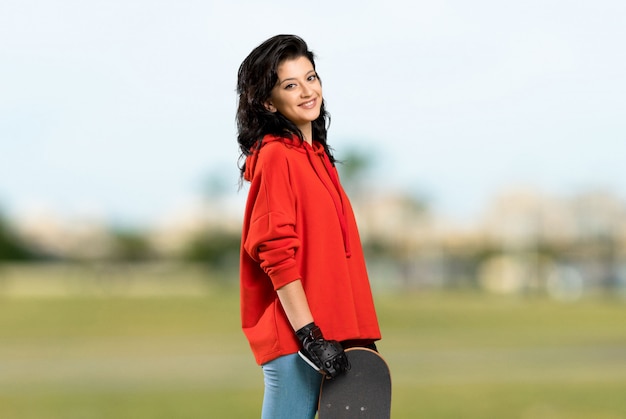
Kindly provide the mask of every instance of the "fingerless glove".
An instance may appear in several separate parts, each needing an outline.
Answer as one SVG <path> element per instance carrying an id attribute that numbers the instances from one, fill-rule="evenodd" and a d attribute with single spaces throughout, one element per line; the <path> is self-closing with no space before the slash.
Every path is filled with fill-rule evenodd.
<path id="1" fill-rule="evenodd" d="M 311 366 L 318 371 L 326 375 L 326 378 L 332 379 L 350 369 L 350 364 L 344 351 L 340 343 L 335 340 L 325 340 L 319 327 L 314 322 L 309 324 L 296 331 L 296 335 L 300 341 L 302 346 L 299 352 L 300 356 Z"/>

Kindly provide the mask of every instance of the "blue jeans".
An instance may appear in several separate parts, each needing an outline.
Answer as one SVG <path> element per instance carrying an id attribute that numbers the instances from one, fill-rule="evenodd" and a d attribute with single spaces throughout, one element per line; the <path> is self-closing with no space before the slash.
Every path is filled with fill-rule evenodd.
<path id="1" fill-rule="evenodd" d="M 308 365 L 297 353 L 280 357 L 262 365 L 264 376 L 265 388 L 262 412 L 262 419 L 313 419 L 317 411 L 320 388 L 323 376 Z"/>

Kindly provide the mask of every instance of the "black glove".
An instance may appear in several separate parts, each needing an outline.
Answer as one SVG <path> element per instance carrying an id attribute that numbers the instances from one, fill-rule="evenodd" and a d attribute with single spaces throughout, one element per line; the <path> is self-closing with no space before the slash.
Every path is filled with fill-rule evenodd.
<path id="1" fill-rule="evenodd" d="M 340 343 L 334 340 L 325 340 L 319 327 L 314 323 L 310 323 L 297 331 L 296 335 L 301 342 L 302 348 L 299 352 L 300 356 L 315 369 L 332 379 L 350 369 L 350 364 Z"/>

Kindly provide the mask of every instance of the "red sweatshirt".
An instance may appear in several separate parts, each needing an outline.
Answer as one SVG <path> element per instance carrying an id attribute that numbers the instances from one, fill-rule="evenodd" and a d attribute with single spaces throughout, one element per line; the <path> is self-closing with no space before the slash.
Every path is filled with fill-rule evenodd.
<path id="1" fill-rule="evenodd" d="M 240 267 L 240 281 L 242 326 L 258 364 L 263 364 L 280 356 L 295 353 L 300 345 L 283 310 L 275 290 L 295 280 L 301 279 L 315 323 L 321 328 L 326 339 L 343 340 L 379 340 L 380 333 L 357 227 L 350 203 L 339 182 L 336 170 L 331 164 L 321 144 L 314 142 L 312 147 L 296 138 L 290 139 L 265 136 L 262 147 L 247 158 L 245 179 L 251 182 L 244 218 Z"/>

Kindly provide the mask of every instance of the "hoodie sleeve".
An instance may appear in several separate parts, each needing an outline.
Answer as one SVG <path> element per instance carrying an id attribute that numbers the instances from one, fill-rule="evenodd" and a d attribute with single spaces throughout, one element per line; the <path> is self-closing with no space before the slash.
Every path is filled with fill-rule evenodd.
<path id="1" fill-rule="evenodd" d="M 271 279 L 274 289 L 278 289 L 291 282 L 301 278 L 296 261 L 296 253 L 302 242 L 295 231 L 296 213 L 296 204 L 290 181 L 288 160 L 284 153 L 285 147 L 265 146 L 259 155 L 254 172 L 254 176 L 251 183 L 248 212 L 249 226 L 244 242 L 244 248 L 251 258 L 259 262 L 260 266 Z"/>

